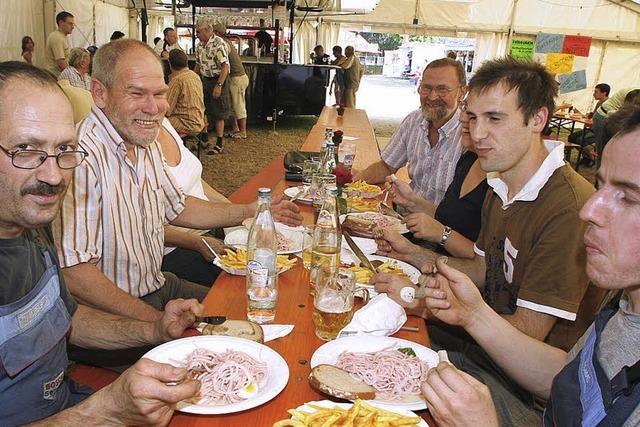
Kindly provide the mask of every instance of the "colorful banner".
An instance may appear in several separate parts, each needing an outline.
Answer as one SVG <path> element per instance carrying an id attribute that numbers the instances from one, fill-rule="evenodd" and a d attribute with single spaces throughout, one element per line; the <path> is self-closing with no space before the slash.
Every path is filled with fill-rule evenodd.
<path id="1" fill-rule="evenodd" d="M 580 71 L 573 72 L 569 74 L 560 75 L 557 77 L 560 84 L 559 93 L 563 94 L 587 88 L 586 79 L 586 70 L 578 70 Z"/>
<path id="2" fill-rule="evenodd" d="M 574 56 L 569 54 L 559 53 L 548 53 L 547 55 L 546 64 L 545 64 L 548 71 L 553 74 L 564 74 L 571 73 L 573 69 Z"/>
<path id="3" fill-rule="evenodd" d="M 588 57 L 592 40 L 591 37 L 586 36 L 572 35 L 564 35 L 564 41 L 562 49 L 562 53 L 571 54 L 578 56 L 584 57 Z"/>
<path id="4" fill-rule="evenodd" d="M 560 34 L 539 33 L 536 38 L 535 51 L 539 53 L 562 52 L 563 44 L 564 40 L 564 36 Z"/>
<path id="5" fill-rule="evenodd" d="M 525 40 L 513 39 L 511 43 L 510 54 L 513 58 L 517 59 L 526 60 L 531 60 L 533 57 L 534 46 L 535 42 L 532 40 Z"/>

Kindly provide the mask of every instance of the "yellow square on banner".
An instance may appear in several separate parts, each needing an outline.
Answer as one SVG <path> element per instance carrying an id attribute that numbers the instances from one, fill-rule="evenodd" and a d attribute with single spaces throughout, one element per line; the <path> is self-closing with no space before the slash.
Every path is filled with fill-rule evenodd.
<path id="1" fill-rule="evenodd" d="M 546 67 L 549 72 L 553 74 L 567 74 L 572 72 L 573 70 L 574 55 L 570 54 L 556 53 L 548 53 L 546 61 Z"/>

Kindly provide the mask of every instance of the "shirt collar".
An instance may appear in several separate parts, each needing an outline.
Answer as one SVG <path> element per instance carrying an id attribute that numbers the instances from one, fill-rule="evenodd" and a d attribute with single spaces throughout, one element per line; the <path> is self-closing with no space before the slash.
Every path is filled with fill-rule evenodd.
<path id="1" fill-rule="evenodd" d="M 502 179 L 497 172 L 492 172 L 487 174 L 487 183 L 500 198 L 503 203 L 502 209 L 506 209 L 512 204 L 517 201 L 535 201 L 540 191 L 546 184 L 555 171 L 557 169 L 565 165 L 564 156 L 564 145 L 561 141 L 544 140 L 544 145 L 548 152 L 547 156 L 539 168 L 519 192 L 510 200 L 508 200 L 508 189 L 507 185 Z"/>
<path id="2" fill-rule="evenodd" d="M 452 117 L 442 126 L 438 129 L 439 135 L 439 140 L 443 138 L 448 138 L 455 132 L 459 125 L 460 110 L 457 108 Z M 420 126 L 428 133 L 430 121 L 426 119 L 421 112 L 421 121 Z"/>
<path id="3" fill-rule="evenodd" d="M 96 117 L 99 123 L 102 125 L 108 136 L 109 143 L 106 145 L 115 152 L 125 153 L 124 154 L 126 157 L 126 147 L 124 141 L 122 137 L 114 127 L 110 121 L 101 109 L 94 104 L 91 111 Z"/>

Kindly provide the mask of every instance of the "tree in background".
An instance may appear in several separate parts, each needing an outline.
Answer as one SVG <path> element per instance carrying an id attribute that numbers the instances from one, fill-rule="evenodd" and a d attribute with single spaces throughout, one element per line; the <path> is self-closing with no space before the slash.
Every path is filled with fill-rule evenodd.
<path id="1" fill-rule="evenodd" d="M 389 51 L 397 50 L 401 46 L 402 42 L 402 37 L 398 34 L 375 33 L 367 32 L 363 32 L 359 34 L 369 43 L 378 43 L 380 51 L 384 51 L 391 50 Z"/>

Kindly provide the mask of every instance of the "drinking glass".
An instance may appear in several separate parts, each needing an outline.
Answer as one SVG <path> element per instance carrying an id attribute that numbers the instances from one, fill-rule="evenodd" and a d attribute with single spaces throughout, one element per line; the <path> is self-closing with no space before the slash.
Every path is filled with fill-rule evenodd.
<path id="1" fill-rule="evenodd" d="M 311 186 L 312 181 L 312 177 L 318 173 L 320 168 L 320 162 L 316 160 L 304 160 L 302 170 L 303 186 Z"/>
<path id="2" fill-rule="evenodd" d="M 356 144 L 340 144 L 339 159 L 343 166 L 349 170 L 351 170 L 355 159 L 356 153 Z"/>
<path id="3" fill-rule="evenodd" d="M 302 257 L 304 268 L 309 269 L 311 268 L 312 252 L 313 237 L 315 229 L 315 225 L 305 225 L 303 233 L 302 253 Z"/>
<path id="4" fill-rule="evenodd" d="M 310 196 L 313 201 L 314 210 L 315 208 L 317 212 L 321 208 L 325 195 L 325 188 L 332 185 L 335 186 L 336 184 L 336 176 L 333 174 L 318 174 L 313 176 L 310 191 Z"/>
<path id="5" fill-rule="evenodd" d="M 316 291 L 314 297 L 314 306 L 312 317 L 315 327 L 315 333 L 320 339 L 328 341 L 336 338 L 338 334 L 351 320 L 353 316 L 353 308 L 355 284 L 355 275 L 352 271 L 343 268 L 337 269 L 326 268 L 318 270 L 316 280 Z"/>

